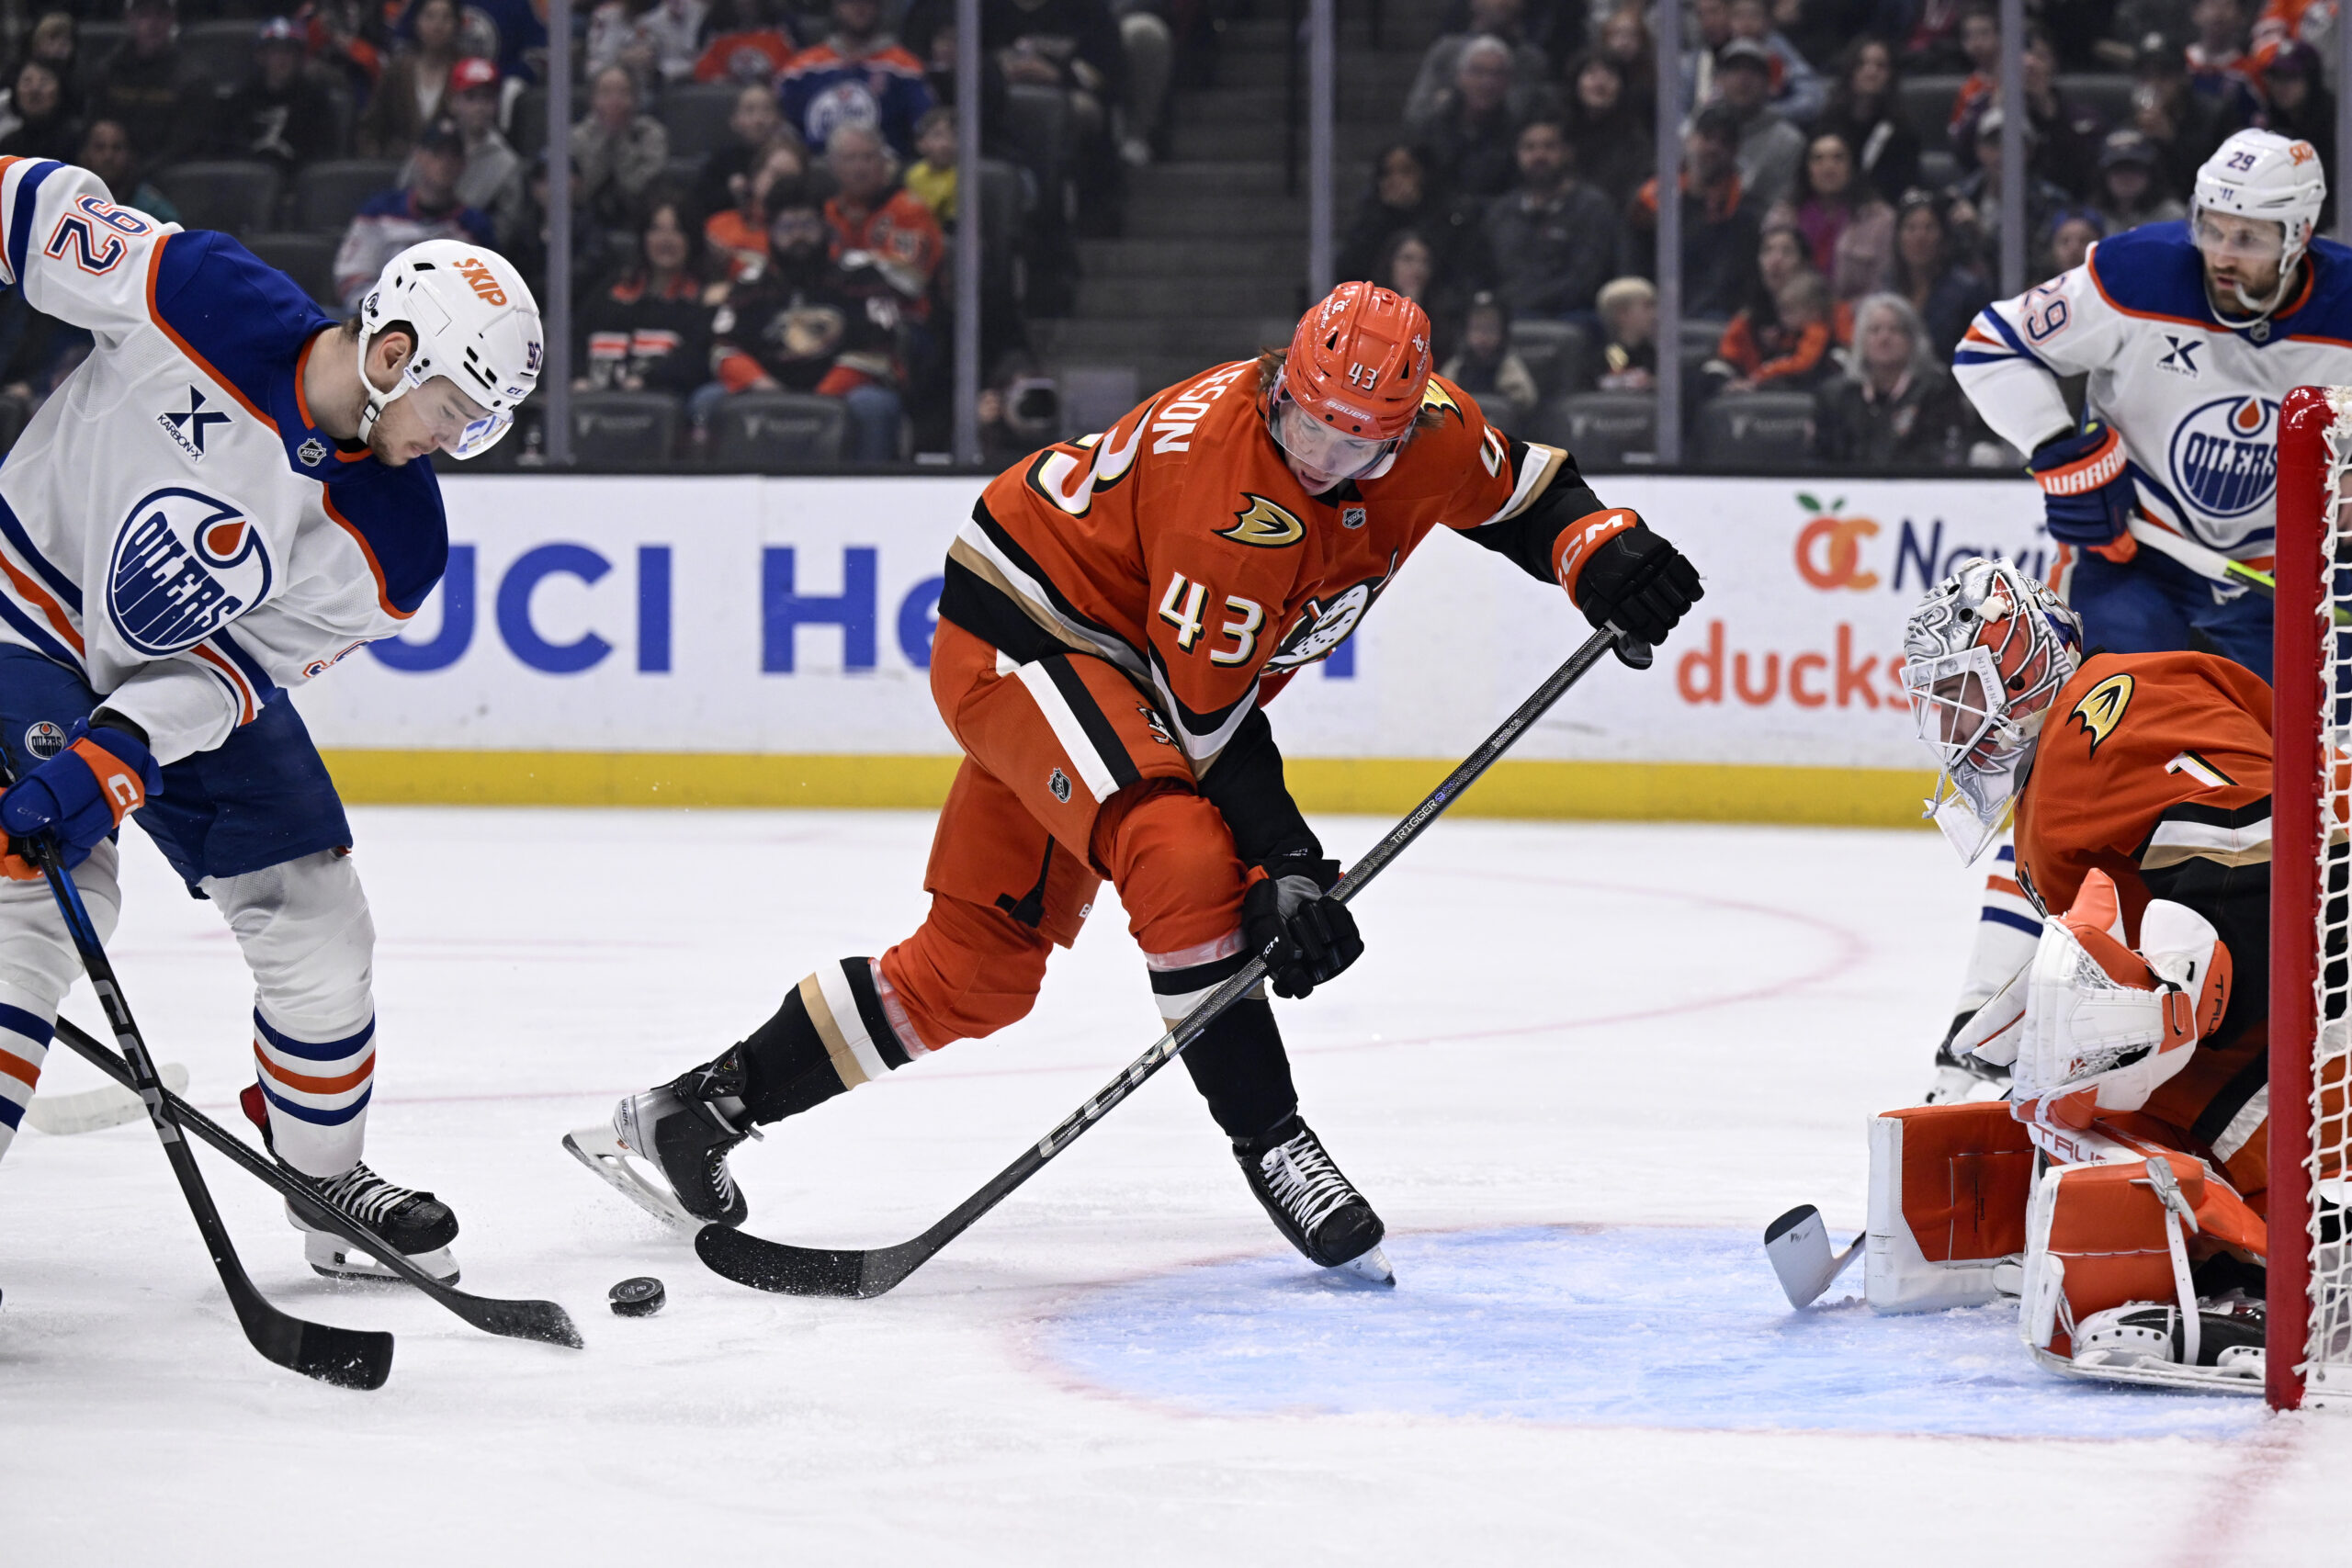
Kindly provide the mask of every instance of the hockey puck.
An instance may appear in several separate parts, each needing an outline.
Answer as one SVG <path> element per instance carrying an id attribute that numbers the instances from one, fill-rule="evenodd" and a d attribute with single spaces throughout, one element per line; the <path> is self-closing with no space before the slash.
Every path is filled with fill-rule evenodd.
<path id="1" fill-rule="evenodd" d="M 612 1312 L 617 1315 L 638 1317 L 651 1315 L 662 1308 L 666 1299 L 664 1288 L 660 1280 L 650 1277 L 636 1277 L 620 1281 L 610 1289 L 608 1297 Z"/>

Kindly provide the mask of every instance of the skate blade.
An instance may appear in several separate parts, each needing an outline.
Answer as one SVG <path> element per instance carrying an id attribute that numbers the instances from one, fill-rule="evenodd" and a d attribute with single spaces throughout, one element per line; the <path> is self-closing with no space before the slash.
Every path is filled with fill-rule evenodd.
<path id="1" fill-rule="evenodd" d="M 72 1094 L 35 1098 L 27 1108 L 24 1120 L 36 1130 L 48 1135 L 73 1135 L 122 1125 L 147 1118 L 146 1104 L 130 1090 L 111 1083 Z M 184 1095 L 189 1079 L 186 1066 L 173 1062 L 158 1068 L 159 1080 L 174 1095 Z"/>
<path id="2" fill-rule="evenodd" d="M 382 1265 L 372 1256 L 329 1234 L 306 1231 L 305 1256 L 314 1271 L 322 1277 L 343 1280 L 408 1283 L 402 1277 Z M 407 1261 L 443 1285 L 455 1285 L 459 1278 L 459 1268 L 447 1247 L 407 1256 Z"/>
<path id="3" fill-rule="evenodd" d="M 707 1223 L 690 1214 L 666 1188 L 645 1173 L 636 1154 L 623 1144 L 609 1124 L 578 1130 L 563 1136 L 563 1146 L 588 1168 L 634 1203 L 683 1236 L 693 1237 Z"/>
<path id="4" fill-rule="evenodd" d="M 1345 1281 L 1376 1287 L 1394 1288 L 1396 1281 L 1394 1271 L 1380 1247 L 1376 1245 L 1356 1258 L 1329 1269 L 1328 1273 Z"/>
<path id="5" fill-rule="evenodd" d="M 2186 1367 L 2179 1364 L 2138 1358 L 2109 1363 L 2098 1359 L 2109 1352 L 2094 1351 L 2080 1359 L 2069 1359 L 2044 1348 L 2033 1348 L 2033 1358 L 2048 1370 L 2078 1380 L 2151 1386 L 2199 1393 L 2261 1396 L 2266 1393 L 2263 1359 L 2253 1358 L 2239 1360 L 2230 1369 L 2207 1366 Z"/>

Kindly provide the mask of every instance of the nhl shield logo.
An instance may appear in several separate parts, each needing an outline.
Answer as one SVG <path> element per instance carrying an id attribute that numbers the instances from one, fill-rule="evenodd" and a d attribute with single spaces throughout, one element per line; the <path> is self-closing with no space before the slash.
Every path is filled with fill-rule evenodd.
<path id="1" fill-rule="evenodd" d="M 43 720 L 29 725 L 23 737 L 23 750 L 37 761 L 46 761 L 61 753 L 66 745 L 66 731 L 54 722 Z"/>
<path id="2" fill-rule="evenodd" d="M 191 490 L 171 487 L 149 493 L 132 508 L 118 531 L 107 573 L 105 593 L 107 614 L 127 645 L 142 653 L 160 657 L 195 645 L 266 598 L 275 581 L 274 564 L 262 532 L 233 505 Z"/>
<path id="3" fill-rule="evenodd" d="M 1348 505 L 1341 509 L 1341 521 L 1343 527 L 1350 529 L 1359 529 L 1364 525 L 1366 519 L 1366 509 L 1360 505 Z"/>
<path id="4" fill-rule="evenodd" d="M 315 468 L 324 461 L 328 454 L 327 446 L 315 436 L 304 441 L 297 450 L 297 457 L 306 468 Z"/>
<path id="5" fill-rule="evenodd" d="M 2266 398 L 2239 395 L 2216 400 L 2194 409 L 2178 423 L 2169 444 L 2168 463 L 2175 493 L 2205 515 L 2219 518 L 2239 517 L 2270 502 L 2276 489 L 2278 402 Z"/>
<path id="6" fill-rule="evenodd" d="M 1048 782 L 1048 788 L 1059 802 L 1066 804 L 1071 799 L 1072 788 L 1070 781 L 1059 768 L 1052 770 Z"/>

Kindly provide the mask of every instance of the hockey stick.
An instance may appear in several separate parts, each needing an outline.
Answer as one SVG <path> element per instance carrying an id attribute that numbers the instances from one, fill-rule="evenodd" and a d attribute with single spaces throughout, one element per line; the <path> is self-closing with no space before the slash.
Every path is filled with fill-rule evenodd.
<path id="1" fill-rule="evenodd" d="M 481 1297 L 443 1283 L 413 1264 L 371 1228 L 323 1202 L 315 1190 L 166 1089 L 163 1096 L 179 1124 L 283 1196 L 311 1224 L 334 1232 L 477 1328 L 495 1335 L 577 1348 L 584 1342 L 561 1305 L 544 1301 L 512 1301 Z M 132 1066 L 69 1021 L 62 1018 L 55 1024 L 59 1039 L 127 1088 L 134 1083 Z"/>
<path id="2" fill-rule="evenodd" d="M 2276 600 L 2275 577 L 2138 516 L 2129 523 L 2130 536 L 2196 573 L 2225 587 L 2250 589 L 2265 600 Z M 2352 626 L 2352 610 L 2338 605 L 2334 614 L 2337 626 Z"/>
<path id="3" fill-rule="evenodd" d="M 723 1224 L 705 1224 L 695 1235 L 695 1251 L 710 1269 L 759 1290 L 789 1294 L 869 1298 L 891 1290 L 1044 1168 L 1093 1124 L 1198 1038 L 1216 1019 L 1259 984 L 1267 972 L 1262 954 L 1215 989 L 1129 1066 L 950 1213 L 911 1241 L 874 1250 L 808 1248 L 764 1240 Z M 1606 627 L 1596 632 L 1417 807 L 1347 872 L 1330 896 L 1347 903 L 1405 849 L 1607 652 L 1623 635 Z M 1623 638 L 1626 661 L 1641 669 L 1650 662 L 1647 646 Z"/>
<path id="4" fill-rule="evenodd" d="M 266 1302 L 247 1276 L 210 1196 L 154 1065 L 74 881 L 62 865 L 54 837 L 46 832 L 16 840 L 44 872 L 61 914 L 126 1059 L 130 1085 L 141 1098 L 246 1337 L 259 1353 L 276 1364 L 335 1386 L 373 1390 L 388 1380 L 394 1346 L 390 1333 L 340 1328 L 296 1318 Z"/>
<path id="5" fill-rule="evenodd" d="M 1860 1253 L 1867 1233 L 1860 1234 L 1840 1252 L 1832 1257 L 1826 1228 L 1816 1206 L 1805 1203 L 1777 1218 L 1764 1232 L 1764 1247 L 1792 1307 L 1801 1310 L 1817 1299 Z"/>

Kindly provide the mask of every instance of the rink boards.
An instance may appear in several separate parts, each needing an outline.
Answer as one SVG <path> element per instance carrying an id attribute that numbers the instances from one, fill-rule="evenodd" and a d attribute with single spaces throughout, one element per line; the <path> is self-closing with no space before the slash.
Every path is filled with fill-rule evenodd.
<path id="1" fill-rule="evenodd" d="M 401 639 L 355 651 L 296 698 L 351 799 L 356 802 L 927 807 L 944 797 L 956 755 L 928 694 L 928 656 L 945 547 L 983 484 L 978 479 L 449 478 L 450 571 Z M 1865 481 L 1610 477 L 1596 486 L 1610 503 L 1634 506 L 1686 550 L 1705 576 L 1708 595 L 1649 672 L 1602 666 L 1522 741 L 1462 807 L 1490 816 L 1886 823 L 1916 822 L 1928 776 L 1900 693 L 1901 626 L 1924 590 L 1966 553 L 2001 554 L 2041 572 L 2051 558 L 2035 491 L 2027 480 Z M 1347 645 L 1293 682 L 1271 710 L 1296 791 L 1310 810 L 1393 812 L 1408 807 L 1571 650 L 1584 628 L 1557 592 L 1486 551 L 1436 536 L 1408 561 Z"/>

